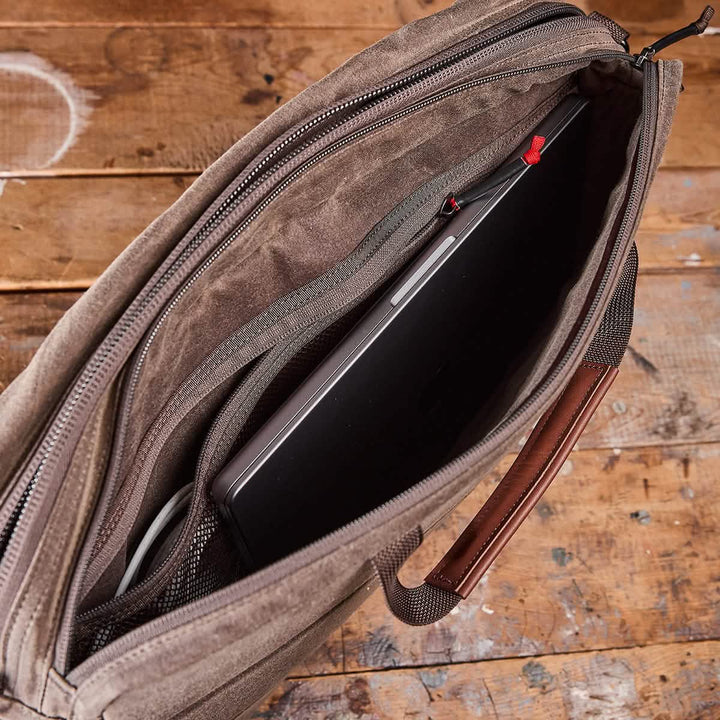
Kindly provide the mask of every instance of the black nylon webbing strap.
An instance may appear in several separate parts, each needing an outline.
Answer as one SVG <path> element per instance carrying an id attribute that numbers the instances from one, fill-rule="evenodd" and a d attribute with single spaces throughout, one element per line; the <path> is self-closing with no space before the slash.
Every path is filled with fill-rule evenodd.
<path id="1" fill-rule="evenodd" d="M 396 617 L 407 624 L 416 626 L 431 624 L 445 617 L 463 599 L 457 593 L 425 583 L 413 588 L 406 588 L 396 575 L 404 563 L 421 544 L 423 537 L 422 530 L 418 527 L 400 538 L 380 552 L 373 560 L 373 565 L 379 577 L 389 608 Z M 614 292 L 594 337 L 584 357 L 585 362 L 618 367 L 628 345 L 633 321 L 633 311 L 638 263 L 637 249 L 633 243 Z"/>
<path id="2" fill-rule="evenodd" d="M 636 245 L 633 243 L 614 292 L 598 329 L 585 355 L 585 361 L 608 364 L 618 367 L 628 346 L 633 323 L 634 304 L 636 280 L 638 268 L 638 255 Z"/>
<path id="3" fill-rule="evenodd" d="M 459 602 L 462 598 L 456 593 L 432 586 L 426 583 L 413 588 L 406 588 L 396 575 L 404 563 L 421 544 L 423 537 L 421 528 L 417 527 L 380 552 L 373 560 L 373 565 L 379 577 L 389 606 L 394 615 L 407 624 L 418 626 L 431 624 L 445 617 Z"/>

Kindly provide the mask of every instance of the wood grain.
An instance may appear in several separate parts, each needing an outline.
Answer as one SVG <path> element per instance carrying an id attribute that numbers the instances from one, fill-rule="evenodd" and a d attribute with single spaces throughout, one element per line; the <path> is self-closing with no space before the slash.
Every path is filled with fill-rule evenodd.
<path id="1" fill-rule="evenodd" d="M 34 294 L 15 293 L 11 294 L 0 294 L 0 392 L 24 369 L 45 337 L 58 320 L 79 296 L 79 293 L 52 293 Z"/>
<path id="2" fill-rule="evenodd" d="M 61 71 L 63 82 L 70 82 L 83 108 L 83 128 L 63 155 L 49 164 L 52 148 L 45 147 L 52 137 L 58 145 L 69 133 L 69 109 L 57 99 L 58 88 L 26 73 L 0 72 L 0 94 L 13 115 L 26 117 L 25 143 L 44 143 L 38 153 L 18 152 L 16 133 L 0 132 L 0 169 L 7 175 L 200 171 L 281 104 L 385 33 L 370 29 L 336 29 L 332 30 L 120 27 L 114 28 L 0 29 L 0 46 L 17 50 L 10 64 L 29 63 L 29 54 L 42 59 L 51 78 Z M 720 166 L 720 145 L 709 140 L 717 134 L 720 121 L 720 44 L 715 37 L 692 38 L 672 48 L 667 57 L 679 57 L 686 62 L 685 88 L 664 162 L 666 166 L 705 167 Z M 636 37 L 638 47 L 651 40 L 647 37 Z"/>
<path id="3" fill-rule="evenodd" d="M 171 3 L 148 3 L 141 0 L 126 0 L 120 3 L 109 0 L 81 0 L 71 3 L 55 0 L 31 3 L 19 3 L 12 0 L 0 0 L 0 16 L 5 27 L 21 24 L 42 25 L 149 25 L 166 24 L 185 26 L 203 24 L 234 27 L 351 27 L 355 26 L 392 29 L 412 20 L 429 15 L 451 5 L 452 0 L 398 0 L 394 2 L 366 3 L 331 3 L 326 0 L 309 0 L 299 3 L 288 0 L 270 0 L 260 3 L 250 0 L 221 0 L 211 3 L 202 3 L 195 0 L 175 0 Z M 598 10 L 633 32 L 642 30 L 663 33 L 674 30 L 697 18 L 701 7 L 689 0 L 664 1 L 650 0 L 636 0 L 630 3 L 619 0 L 596 0 L 575 3 L 587 11 Z"/>
<path id="4" fill-rule="evenodd" d="M 253 716 L 256 720 L 318 720 L 332 718 L 371 718 L 375 720 L 397 720 L 401 718 L 416 718 L 424 720 L 453 720 L 521 718 L 525 720 L 579 720 L 586 717 L 595 720 L 630 720 L 634 718 L 662 720 L 715 720 L 720 714 L 718 667 L 720 642 L 699 642 L 610 651 L 600 653 L 590 652 L 452 665 L 442 664 L 430 667 L 286 681 Z"/>
<path id="5" fill-rule="evenodd" d="M 718 638 L 720 605 L 720 543 L 716 530 L 720 517 L 720 444 L 637 450 L 574 452 L 556 480 L 473 593 L 447 619 L 430 626 L 410 629 L 391 616 L 379 591 L 319 650 L 295 670 L 295 674 L 312 675 L 392 667 L 478 661 L 483 659 L 580 651 Z M 507 457 L 427 538 L 402 571 L 407 585 L 418 584 L 463 530 L 511 462 Z"/>
<path id="6" fill-rule="evenodd" d="M 10 134 L 0 134 L 0 168 L 19 175 L 27 172 L 56 173 L 103 170 L 107 172 L 201 170 L 285 101 L 335 68 L 348 57 L 376 40 L 382 34 L 372 30 L 295 31 L 291 30 L 161 29 L 120 27 L 111 29 L 69 28 L 53 32 L 37 29 L 0 31 L 0 45 L 36 55 L 87 92 L 90 111 L 84 129 L 68 152 L 49 169 L 16 165 L 17 150 Z M 26 101 L 31 106 L 25 113 L 41 119 L 36 121 L 38 136 L 57 135 L 58 117 L 46 111 L 57 91 L 50 85 L 44 94 L 39 91 L 36 78 L 29 75 Z M 21 89 L 13 88 L 11 101 L 23 95 Z M 22 112 L 16 105 L 12 113 Z"/>
<path id="7" fill-rule="evenodd" d="M 192 181 L 193 176 L 161 176 L 153 177 L 68 178 L 8 180 L 0 200 L 0 245 L 4 251 L 0 263 L 0 291 L 36 289 L 85 289 L 144 227 L 171 204 Z M 644 213 L 637 239 L 641 261 L 640 273 L 720 268 L 720 170 L 664 169 L 658 174 Z"/>
<path id="8" fill-rule="evenodd" d="M 188 176 L 126 178 L 79 178 L 12 180 L 6 181 L 0 203 L 0 246 L 3 250 L 0 266 L 0 291 L 13 291 L 30 289 L 86 289 L 122 250 L 158 215 L 173 203 L 190 184 L 193 178 Z"/>
<path id="9" fill-rule="evenodd" d="M 620 447 L 650 445 L 664 446 L 687 442 L 720 442 L 720 375 L 717 370 L 720 345 L 720 274 L 712 272 L 688 276 L 678 274 L 640 277 L 637 286 L 634 326 L 629 348 L 617 379 L 580 439 L 581 447 Z"/>
<path id="10" fill-rule="evenodd" d="M 193 0 L 175 0 L 171 2 L 147 3 L 137 0 L 126 0 L 120 3 L 109 0 L 81 0 L 76 3 L 66 4 L 61 0 L 45 0 L 41 3 L 17 3 L 10 0 L 0 0 L 0 15 L 3 25 L 26 24 L 72 26 L 123 24 L 151 25 L 164 24 L 187 26 L 203 24 L 237 27 L 351 27 L 355 26 L 392 29 L 412 20 L 428 15 L 452 4 L 451 0 L 399 0 L 395 2 L 365 3 L 330 3 L 325 0 L 310 0 L 302 3 L 285 0 L 271 0 L 261 3 L 250 0 L 219 0 L 210 4 Z"/>
<path id="11" fill-rule="evenodd" d="M 720 169 L 662 169 L 656 176 L 646 204 L 636 239 L 640 257 L 640 272 L 660 272 L 682 268 L 718 268 L 720 262 Z"/>

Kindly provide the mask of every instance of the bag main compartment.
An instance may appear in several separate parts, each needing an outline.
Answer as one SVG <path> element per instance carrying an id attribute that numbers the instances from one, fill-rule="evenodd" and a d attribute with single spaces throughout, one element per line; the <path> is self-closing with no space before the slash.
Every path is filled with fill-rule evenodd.
<path id="1" fill-rule="evenodd" d="M 287 383 L 278 397 L 276 377 L 283 377 L 283 370 L 314 338 L 326 336 L 325 326 L 336 327 L 365 298 L 373 296 L 387 279 L 413 255 L 406 252 L 379 269 L 379 276 L 358 299 L 345 298 L 339 311 L 293 332 L 265 352 L 254 369 L 273 368 L 262 376 L 244 369 L 220 383 L 207 358 L 197 364 L 191 385 L 210 379 L 217 385 L 202 392 L 203 411 L 167 413 L 174 397 L 154 422 L 144 442 L 154 454 L 149 462 L 142 451 L 131 470 L 136 479 L 128 485 L 133 501 L 122 495 L 106 515 L 112 522 L 104 562 L 94 582 L 86 583 L 79 613 L 77 661 L 133 627 L 238 579 L 238 564 L 212 562 L 209 558 L 234 555 L 233 543 L 207 497 L 207 485 L 254 426 L 293 389 L 323 355 L 307 352 L 304 362 L 296 364 L 296 381 Z M 597 65 L 573 80 L 595 96 L 592 106 L 593 143 L 589 149 L 588 166 L 599 168 L 592 176 L 594 194 L 586 192 L 583 211 L 582 245 L 569 249 L 541 248 L 537 259 L 520 258 L 517 268 L 519 293 L 508 299 L 508 318 L 533 303 L 532 281 L 537 278 L 538 260 L 544 257 L 551 271 L 555 268 L 557 276 L 547 275 L 547 288 L 558 294 L 550 303 L 554 319 L 546 321 L 546 330 L 535 332 L 532 352 L 524 331 L 512 336 L 514 343 L 498 339 L 498 346 L 506 345 L 509 353 L 497 366 L 517 369 L 505 375 L 507 386 L 519 388 L 500 405 L 506 410 L 518 404 L 547 370 L 571 330 L 601 259 L 601 225 L 611 193 L 629 168 L 627 148 L 640 111 L 640 90 L 636 83 L 616 83 L 612 67 Z M 155 512 L 183 483 L 196 482 L 196 499 L 188 525 L 167 571 L 142 583 L 124 597 L 110 600 L 131 551 Z M 489 144 L 510 148 L 515 144 L 571 89 L 566 77 L 509 96 L 527 102 L 532 99 L 537 105 L 514 129 Z M 235 428 L 219 445 L 215 429 L 219 417 L 233 415 Z M 133 530 L 117 532 L 119 516 L 136 506 L 137 515 L 125 515 Z M 268 385 L 276 395 L 275 402 L 266 402 L 267 395 L 257 391 Z M 225 277 L 219 269 L 202 277 L 203 282 Z M 227 395 L 244 397 L 242 403 L 228 401 L 226 408 L 221 407 Z M 434 205 L 438 208 L 445 190 L 435 192 Z M 208 574 L 193 575 L 192 568 L 202 568 Z M 457 125 L 467 137 L 469 123 Z M 186 440 L 206 436 L 204 444 Z M 245 386 L 253 387 L 255 392 L 243 395 Z M 238 421 L 251 416 L 254 425 Z M 406 129 L 397 126 L 395 139 Z M 260 401 L 266 412 L 254 410 Z M 165 444 L 158 444 L 158 437 L 167 437 Z M 216 356 L 226 361 L 224 352 Z M 456 164 L 449 172 L 458 173 Z M 357 281 L 357 270 L 350 276 Z M 178 393 L 185 400 L 185 389 Z"/>

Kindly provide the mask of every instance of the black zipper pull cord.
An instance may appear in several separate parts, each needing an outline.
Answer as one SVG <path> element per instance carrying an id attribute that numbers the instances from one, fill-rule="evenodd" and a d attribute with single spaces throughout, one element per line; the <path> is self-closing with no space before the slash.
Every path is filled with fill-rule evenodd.
<path id="1" fill-rule="evenodd" d="M 634 66 L 640 68 L 648 60 L 652 60 L 656 53 L 673 44 L 693 35 L 701 35 L 706 29 L 714 13 L 713 7 L 708 5 L 704 10 L 698 20 L 674 32 L 667 35 L 648 46 L 643 49 L 641 53 L 635 56 Z"/>
<path id="2" fill-rule="evenodd" d="M 473 186 L 463 193 L 457 195 L 451 194 L 446 197 L 439 214 L 446 217 L 451 216 L 458 212 L 469 203 L 473 202 L 516 175 L 528 166 L 539 164 L 541 157 L 541 150 L 545 142 L 545 137 L 537 135 L 532 139 L 530 148 L 520 157 L 496 170 L 489 179 Z"/>

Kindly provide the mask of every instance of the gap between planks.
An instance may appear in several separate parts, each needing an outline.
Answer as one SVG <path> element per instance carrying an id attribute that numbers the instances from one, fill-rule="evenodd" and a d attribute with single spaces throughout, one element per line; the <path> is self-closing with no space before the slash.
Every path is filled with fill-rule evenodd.
<path id="1" fill-rule="evenodd" d="M 656 641 L 643 644 L 632 644 L 598 648 L 587 647 L 564 651 L 559 653 L 547 653 L 515 655 L 482 658 L 474 660 L 461 660 L 449 662 L 427 663 L 415 665 L 411 664 L 400 664 L 391 666 L 372 668 L 363 668 L 355 670 L 330 671 L 319 674 L 290 674 L 286 677 L 286 681 L 310 681 L 324 678 L 387 673 L 409 670 L 417 671 L 428 670 L 451 666 L 457 668 L 464 666 L 475 666 L 517 660 L 541 660 L 547 658 L 559 658 L 586 655 L 596 653 L 608 653 L 641 649 L 649 649 L 657 647 L 700 645 L 704 643 L 714 643 L 720 640 L 720 633 L 718 636 L 709 638 L 687 639 L 679 641 Z"/>

